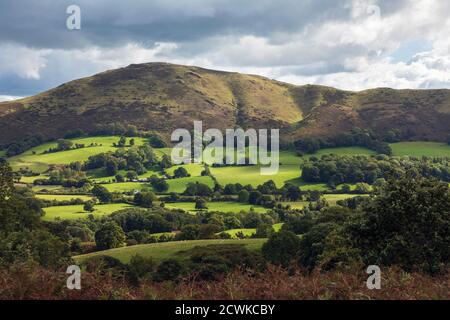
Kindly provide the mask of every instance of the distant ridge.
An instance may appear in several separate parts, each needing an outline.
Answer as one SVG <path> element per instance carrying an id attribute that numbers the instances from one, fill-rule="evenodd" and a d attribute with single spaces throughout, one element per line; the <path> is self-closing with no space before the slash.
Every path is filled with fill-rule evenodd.
<path id="1" fill-rule="evenodd" d="M 222 129 L 238 127 L 249 128 L 280 128 L 282 141 L 292 141 L 306 136 L 327 137 L 349 131 L 354 128 L 368 128 L 381 135 L 391 131 L 403 139 L 447 141 L 450 134 L 450 90 L 396 90 L 384 88 L 353 92 L 315 85 L 296 86 L 258 76 L 164 63 L 148 63 L 144 64 L 133 64 L 127 67 L 108 71 L 89 77 L 69 82 L 46 92 L 24 99 L 0 103 L 0 144 L 10 143 L 31 135 L 42 134 L 46 139 L 61 138 L 68 130 L 79 129 L 89 132 L 99 124 L 116 123 L 136 125 L 139 129 L 159 132 L 166 139 L 175 128 L 190 128 L 194 120 L 203 120 L 206 127 Z"/>

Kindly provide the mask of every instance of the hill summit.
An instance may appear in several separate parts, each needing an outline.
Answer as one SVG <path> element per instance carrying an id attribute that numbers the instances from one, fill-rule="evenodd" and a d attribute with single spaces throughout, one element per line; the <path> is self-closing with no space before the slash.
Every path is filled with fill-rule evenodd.
<path id="1" fill-rule="evenodd" d="M 381 135 L 392 132 L 402 139 L 447 141 L 450 133 L 450 90 L 397 90 L 381 88 L 358 92 L 344 91 L 328 87 L 312 85 L 297 86 L 254 75 L 210 70 L 203 68 L 162 63 L 145 63 L 108 71 L 89 77 L 69 82 L 46 92 L 24 99 L 0 103 L 0 144 L 5 144 L 38 134 L 47 139 L 60 138 L 69 130 L 80 129 L 89 132 L 99 125 L 112 123 L 131 124 L 142 130 L 158 132 L 167 139 L 175 128 L 191 128 L 194 120 L 202 120 L 205 127 L 222 129 L 239 127 L 246 128 L 279 128 L 282 141 L 292 141 L 304 137 L 328 137 L 357 128 L 368 128 Z"/>

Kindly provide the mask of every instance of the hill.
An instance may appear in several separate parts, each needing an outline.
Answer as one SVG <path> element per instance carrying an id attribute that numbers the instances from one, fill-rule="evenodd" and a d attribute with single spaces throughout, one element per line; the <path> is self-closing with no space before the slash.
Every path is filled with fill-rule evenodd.
<path id="1" fill-rule="evenodd" d="M 202 246 L 230 244 L 241 245 L 245 246 L 250 250 L 259 250 L 266 239 L 244 239 L 230 240 L 215 239 L 211 240 L 194 240 L 188 241 L 166 242 L 159 243 L 138 245 L 118 248 L 81 255 L 72 258 L 77 262 L 82 262 L 89 258 L 99 256 L 109 256 L 118 259 L 124 263 L 128 263 L 130 261 L 131 257 L 138 254 L 145 257 L 151 257 L 155 261 L 159 262 L 165 259 L 172 258 L 180 258 L 180 253 L 193 248 Z"/>
<path id="2" fill-rule="evenodd" d="M 205 127 L 224 129 L 240 126 L 244 128 L 280 128 L 282 139 L 289 142 L 304 136 L 325 137 L 348 131 L 354 128 L 370 128 L 377 133 L 384 134 L 392 129 L 400 139 L 446 141 L 450 133 L 450 90 L 396 90 L 384 88 L 355 92 L 345 91 L 316 85 L 297 86 L 253 75 L 209 70 L 203 68 L 162 63 L 146 63 L 113 70 L 70 82 L 48 91 L 25 99 L 0 103 L 0 127 L 2 131 L 0 144 L 5 144 L 38 134 L 47 139 L 61 138 L 68 130 L 81 129 L 89 133 L 100 125 L 112 123 L 131 124 L 142 130 L 159 132 L 167 139 L 175 128 L 190 128 L 195 120 L 204 120 Z"/>

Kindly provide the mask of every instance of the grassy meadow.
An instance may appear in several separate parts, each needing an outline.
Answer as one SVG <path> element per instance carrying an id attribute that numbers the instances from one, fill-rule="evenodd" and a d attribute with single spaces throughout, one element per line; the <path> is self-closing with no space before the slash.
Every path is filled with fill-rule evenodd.
<path id="1" fill-rule="evenodd" d="M 262 184 L 267 181 L 273 180 L 278 187 L 282 187 L 287 182 L 299 185 L 301 182 L 300 178 L 301 170 L 299 165 L 281 165 L 277 174 L 275 175 L 261 175 L 260 166 L 256 166 L 216 167 L 217 168 L 211 167 L 210 169 L 211 173 L 217 180 L 220 184 L 224 185 L 238 182 L 243 185 L 247 185 L 249 184 L 255 187 Z"/>
<path id="2" fill-rule="evenodd" d="M 242 233 L 245 237 L 250 237 L 256 233 L 256 228 L 243 228 L 239 229 L 233 229 L 224 231 L 224 233 L 226 233 L 230 235 L 233 239 L 237 239 L 238 238 L 237 235 L 238 233 Z M 279 224 L 274 224 L 272 227 L 275 232 L 279 232 L 281 230 L 283 223 L 277 223 Z"/>
<path id="3" fill-rule="evenodd" d="M 169 187 L 168 193 L 173 192 L 177 193 L 181 193 L 185 191 L 188 184 L 191 183 L 195 183 L 197 182 L 205 184 L 212 188 L 214 187 L 214 182 L 212 178 L 208 176 L 197 177 L 193 177 L 179 178 L 175 179 L 171 179 L 167 180 Z"/>
<path id="4" fill-rule="evenodd" d="M 143 189 L 147 189 L 151 190 L 151 187 L 149 183 L 133 182 L 125 182 L 121 183 L 118 183 L 102 184 L 109 192 L 118 193 L 122 193 L 138 191 L 142 191 Z"/>
<path id="5" fill-rule="evenodd" d="M 121 203 L 115 204 L 109 204 L 95 205 L 94 207 L 95 211 L 89 212 L 83 210 L 83 205 L 56 206 L 48 207 L 43 209 L 45 213 L 43 220 L 46 221 L 52 221 L 56 219 L 67 220 L 81 219 L 86 218 L 91 214 L 95 217 L 99 217 L 107 215 L 120 210 L 133 207 L 133 206 Z"/>
<path id="6" fill-rule="evenodd" d="M 391 144 L 390 145 L 393 151 L 393 156 L 409 156 L 420 157 L 424 156 L 431 157 L 450 157 L 450 145 L 445 143 L 429 142 L 401 142 L 397 143 Z"/>
<path id="7" fill-rule="evenodd" d="M 44 194 L 38 194 L 37 193 L 36 198 L 44 200 L 55 201 L 69 201 L 75 199 L 79 199 L 83 201 L 89 201 L 93 199 L 93 196 L 81 195 L 62 195 Z"/>
<path id="8" fill-rule="evenodd" d="M 98 256 L 109 256 L 118 259 L 123 263 L 128 263 L 134 255 L 140 255 L 144 257 L 150 257 L 156 262 L 171 258 L 176 259 L 183 259 L 181 252 L 195 247 L 204 246 L 230 244 L 242 245 L 251 250 L 259 250 L 266 239 L 242 239 L 230 240 L 215 239 L 211 240 L 200 240 L 182 241 L 137 245 L 112 249 L 73 257 L 76 263 L 81 263 L 88 258 Z"/>
<path id="9" fill-rule="evenodd" d="M 71 162 L 82 161 L 86 161 L 91 156 L 110 151 L 114 151 L 118 148 L 113 147 L 113 143 L 117 143 L 120 138 L 119 136 L 100 136 L 96 137 L 91 137 L 75 139 L 67 139 L 76 144 L 85 144 L 85 148 L 76 149 L 51 153 L 44 154 L 45 151 L 56 147 L 58 143 L 54 142 L 46 143 L 28 150 L 22 154 L 9 158 L 8 160 L 14 171 L 26 167 L 36 172 L 42 172 L 48 169 L 49 165 L 64 164 L 70 164 Z M 134 137 L 136 145 L 141 145 L 145 143 L 145 138 Z M 94 146 L 90 146 L 90 144 L 98 144 Z M 126 139 L 129 141 L 130 137 Z"/>
<path id="10" fill-rule="evenodd" d="M 216 211 L 228 213 L 237 213 L 243 211 L 247 212 L 251 210 L 252 207 L 255 212 L 263 213 L 267 211 L 267 209 L 260 206 L 253 206 L 248 204 L 244 204 L 236 202 L 207 202 L 207 211 Z M 195 209 L 195 202 L 179 202 L 177 203 L 166 203 L 164 207 L 171 209 L 179 209 L 183 210 L 187 212 L 195 213 L 199 211 Z"/>

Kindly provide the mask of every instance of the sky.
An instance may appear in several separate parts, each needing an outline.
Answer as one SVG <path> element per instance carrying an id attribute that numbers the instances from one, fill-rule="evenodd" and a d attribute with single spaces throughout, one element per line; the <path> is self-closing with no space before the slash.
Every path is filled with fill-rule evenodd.
<path id="1" fill-rule="evenodd" d="M 72 80 L 134 63 L 163 62 L 200 66 L 207 68 L 263 75 L 275 79 L 300 85 L 309 84 L 322 84 L 348 90 L 361 90 L 378 87 L 422 89 L 437 88 L 450 88 L 450 1 L 435 0 L 193 0 L 19 0 L 0 0 L 0 101 L 33 95 Z M 80 7 L 80 30 L 67 29 L 67 20 L 73 18 L 66 10 L 71 4 Z"/>

